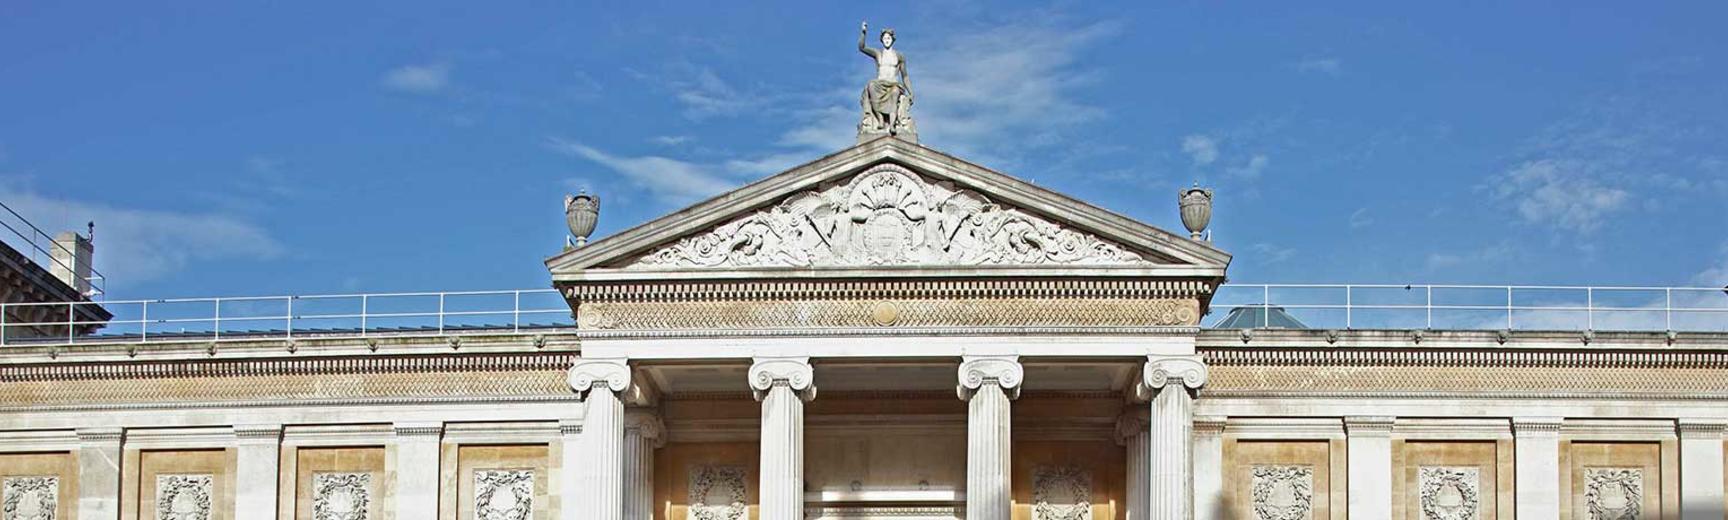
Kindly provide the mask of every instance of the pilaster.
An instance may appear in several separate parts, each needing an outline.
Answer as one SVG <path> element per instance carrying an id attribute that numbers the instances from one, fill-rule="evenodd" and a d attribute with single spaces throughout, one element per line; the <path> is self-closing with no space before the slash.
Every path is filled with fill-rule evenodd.
<path id="1" fill-rule="evenodd" d="M 1193 460 L 1192 466 L 1200 468 L 1224 468 L 1223 437 L 1227 418 L 1215 416 L 1194 417 L 1192 430 Z M 1224 496 L 1224 471 L 1220 469 L 1197 472 L 1193 474 L 1194 498 L 1194 518 L 1224 520 L 1226 514 Z"/>
<path id="2" fill-rule="evenodd" d="M 1681 419 L 1678 424 L 1680 455 L 1681 519 L 1686 520 L 1716 520 L 1728 517 L 1724 494 L 1724 432 L 1726 424 L 1719 419 L 1711 420 L 1695 420 Z"/>
<path id="3" fill-rule="evenodd" d="M 813 383 L 813 369 L 808 358 L 756 358 L 748 373 L 749 383 L 756 397 L 761 403 L 760 468 L 760 519 L 765 520 L 800 520 L 804 518 L 803 486 L 804 402 L 815 397 L 816 389 Z"/>
<path id="4" fill-rule="evenodd" d="M 968 402 L 968 441 L 966 504 L 967 520 L 1010 520 L 1012 512 L 1011 470 L 1011 400 L 1017 397 L 1025 373 L 1016 356 L 966 356 L 960 366 L 957 392 L 960 398 Z"/>
<path id="5" fill-rule="evenodd" d="M 575 507 L 566 509 L 566 517 L 584 520 L 622 520 L 624 512 L 624 413 L 620 394 L 630 387 L 632 375 L 625 359 L 580 359 L 572 367 L 567 378 L 575 392 L 584 395 L 585 410 L 582 431 L 578 444 L 580 470 L 575 473 L 578 489 Z"/>
<path id="6" fill-rule="evenodd" d="M 124 431 L 119 428 L 89 428 L 77 430 L 78 446 L 78 519 L 83 520 L 115 520 L 119 518 L 120 478 L 121 472 L 121 453 Z"/>
<path id="7" fill-rule="evenodd" d="M 1344 421 L 1347 437 L 1348 519 L 1353 520 L 1379 520 L 1392 518 L 1392 485 L 1393 479 L 1391 433 L 1395 422 L 1393 417 L 1372 416 L 1368 417 L 1346 417 Z"/>
<path id="8" fill-rule="evenodd" d="M 581 520 L 582 475 L 586 470 L 584 466 L 587 462 L 581 449 L 581 434 L 583 430 L 582 419 L 564 419 L 559 421 L 559 432 L 561 445 L 560 456 L 560 477 L 558 484 L 559 520 Z"/>
<path id="9" fill-rule="evenodd" d="M 1151 395 L 1149 434 L 1151 473 L 1150 504 L 1151 518 L 1187 520 L 1193 518 L 1193 478 L 1192 425 L 1193 393 L 1206 383 L 1209 370 L 1199 356 L 1150 356 L 1142 372 L 1142 391 Z"/>
<path id="10" fill-rule="evenodd" d="M 391 469 L 395 476 L 395 510 L 397 518 L 437 518 L 440 499 L 439 492 L 441 439 L 443 432 L 443 422 L 410 422 L 393 424 L 394 465 Z"/>
<path id="11" fill-rule="evenodd" d="M 665 445 L 665 429 L 656 409 L 632 409 L 625 412 L 624 423 L 624 465 L 623 469 L 624 489 L 624 519 L 629 520 L 653 520 L 654 457 L 656 449 Z"/>
<path id="12" fill-rule="evenodd" d="M 1515 463 L 1515 517 L 1519 520 L 1557 520 L 1560 516 L 1560 499 L 1559 434 L 1563 419 L 1556 417 L 1521 417 L 1512 419 Z"/>
<path id="13" fill-rule="evenodd" d="M 241 425 L 232 427 L 237 443 L 235 483 L 236 487 L 236 501 L 235 520 L 275 520 L 279 490 L 279 463 L 281 456 L 282 425 L 274 424 L 260 425 Z"/>

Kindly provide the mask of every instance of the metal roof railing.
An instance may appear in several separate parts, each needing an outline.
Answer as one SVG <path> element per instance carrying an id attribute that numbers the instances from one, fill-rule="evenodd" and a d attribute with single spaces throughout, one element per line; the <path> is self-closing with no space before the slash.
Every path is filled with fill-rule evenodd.
<path id="1" fill-rule="evenodd" d="M 0 234 L 0 237 L 28 256 L 33 262 L 47 270 L 51 264 L 56 264 L 72 273 L 79 272 L 75 267 L 68 265 L 54 255 L 54 251 L 63 252 L 68 259 L 74 257 L 71 251 L 9 206 L 0 201 L 0 209 L 5 210 L 0 215 L 0 224 L 10 235 Z M 83 280 L 89 284 L 90 292 L 87 296 L 93 299 L 104 295 L 105 277 L 91 266 L 90 274 Z"/>
<path id="2" fill-rule="evenodd" d="M 162 299 L 90 302 L 0 304 L 0 345 L 76 344 L 114 342 L 225 341 L 311 337 L 364 337 L 382 335 L 436 335 L 478 332 L 502 332 L 575 327 L 574 319 L 564 298 L 554 289 Z M 1610 287 L 1562 286 L 1231 284 L 1220 287 L 1211 303 L 1210 327 L 1234 309 L 1278 309 L 1314 329 L 1608 330 L 1728 332 L 1728 289 L 1693 287 Z M 105 322 L 79 318 L 81 307 L 99 305 L 115 316 Z M 79 335 L 78 330 L 99 326 L 100 333 Z M 38 316 L 30 321 L 20 321 L 16 316 Z"/>

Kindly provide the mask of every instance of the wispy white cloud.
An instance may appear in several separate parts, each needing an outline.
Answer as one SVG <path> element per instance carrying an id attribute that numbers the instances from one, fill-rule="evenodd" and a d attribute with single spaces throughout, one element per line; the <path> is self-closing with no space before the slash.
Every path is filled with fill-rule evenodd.
<path id="1" fill-rule="evenodd" d="M 669 147 L 682 145 L 693 140 L 692 136 L 682 135 L 664 135 L 651 138 L 650 141 L 656 144 Z"/>
<path id="2" fill-rule="evenodd" d="M 1374 219 L 1369 213 L 1369 208 L 1364 207 L 1356 210 L 1351 214 L 1348 220 L 1349 227 L 1353 229 L 1358 229 L 1366 227 L 1374 223 Z"/>
<path id="3" fill-rule="evenodd" d="M 1230 175 L 1249 181 L 1254 181 L 1259 179 L 1269 165 L 1269 159 L 1267 155 L 1263 154 L 1254 154 L 1239 165 L 1228 168 L 1227 171 Z"/>
<path id="4" fill-rule="evenodd" d="M 1293 258 L 1297 253 L 1297 249 L 1285 247 L 1272 243 L 1262 242 L 1253 244 L 1251 247 L 1255 254 L 1254 258 L 1260 262 L 1268 265 L 1281 263 Z"/>
<path id="5" fill-rule="evenodd" d="M 1515 255 L 1516 251 L 1510 242 L 1500 242 L 1476 249 L 1451 250 L 1431 253 L 1426 257 L 1426 268 L 1431 271 L 1480 264 L 1497 264 L 1504 263 Z"/>
<path id="6" fill-rule="evenodd" d="M 86 222 L 96 222 L 96 269 L 106 276 L 108 289 L 155 279 L 185 270 L 200 262 L 233 259 L 270 259 L 282 254 L 285 249 L 268 231 L 252 223 L 227 214 L 124 208 L 39 194 L 8 182 L 0 181 L 0 199 L 45 230 L 84 230 Z"/>
<path id="7" fill-rule="evenodd" d="M 1319 73 L 1329 75 L 1337 75 L 1342 72 L 1343 61 L 1336 57 L 1315 57 L 1306 59 L 1296 62 L 1293 66 L 1297 71 L 1307 73 Z"/>
<path id="8" fill-rule="evenodd" d="M 675 100 L 685 106 L 684 115 L 689 118 L 698 120 L 716 116 L 732 116 L 744 114 L 763 108 L 769 101 L 768 97 L 755 94 L 753 90 L 738 88 L 718 75 L 710 68 L 681 67 L 681 71 L 660 78 L 672 87 Z"/>
<path id="9" fill-rule="evenodd" d="M 1494 197 L 1514 204 L 1523 221 L 1580 233 L 1587 233 L 1598 229 L 1606 217 L 1629 206 L 1631 195 L 1628 191 L 1606 185 L 1591 173 L 1589 164 L 1571 160 L 1542 159 L 1521 164 L 1496 177 L 1492 182 Z"/>
<path id="10" fill-rule="evenodd" d="M 1184 137 L 1181 146 L 1182 151 L 1189 155 L 1194 165 L 1201 166 L 1209 165 L 1218 159 L 1219 153 L 1217 139 L 1199 134 L 1193 134 Z"/>
<path id="11" fill-rule="evenodd" d="M 657 156 L 641 156 L 631 157 L 615 155 L 579 142 L 558 138 L 551 138 L 546 145 L 554 151 L 582 158 L 597 163 L 622 175 L 632 183 L 645 189 L 657 200 L 668 205 L 685 205 L 724 192 L 737 184 L 737 180 L 728 176 L 723 168 Z"/>
<path id="12" fill-rule="evenodd" d="M 449 87 L 451 68 L 448 64 L 428 64 L 426 65 L 407 65 L 395 68 L 386 72 L 381 80 L 381 84 L 388 89 L 404 92 L 422 94 L 434 93 Z"/>

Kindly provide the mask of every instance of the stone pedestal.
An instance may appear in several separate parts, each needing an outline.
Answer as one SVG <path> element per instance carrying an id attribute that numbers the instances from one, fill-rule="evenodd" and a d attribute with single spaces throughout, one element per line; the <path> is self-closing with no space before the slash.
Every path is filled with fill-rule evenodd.
<path id="1" fill-rule="evenodd" d="M 566 509 L 581 520 L 622 520 L 624 512 L 624 411 L 619 395 L 630 387 L 631 373 L 625 360 L 582 359 L 575 363 L 568 376 L 569 383 L 576 392 L 584 395 L 585 410 L 582 431 L 577 445 L 580 471 L 575 472 L 578 488 L 575 507 Z"/>
<path id="2" fill-rule="evenodd" d="M 959 384 L 957 390 L 960 398 L 968 402 L 968 441 L 966 504 L 967 520 L 1010 520 L 1012 512 L 1011 471 L 1011 400 L 1016 397 L 1023 378 L 1023 369 L 1015 356 L 987 357 L 969 357 L 965 358 L 959 369 Z"/>
<path id="3" fill-rule="evenodd" d="M 1682 419 L 1679 423 L 1681 498 L 1681 519 L 1686 520 L 1716 520 L 1728 517 L 1724 494 L 1724 433 L 1725 423 L 1719 420 L 1696 421 Z"/>
<path id="4" fill-rule="evenodd" d="M 760 466 L 760 519 L 765 520 L 800 520 L 804 518 L 803 484 L 804 472 L 804 402 L 814 398 L 813 370 L 807 358 L 757 358 L 749 371 L 748 379 L 755 396 L 761 403 Z"/>
<path id="5" fill-rule="evenodd" d="M 77 429 L 78 444 L 78 519 L 83 520 L 117 520 L 119 516 L 121 453 L 123 430 L 116 428 Z"/>
<path id="6" fill-rule="evenodd" d="M 623 478 L 624 482 L 623 499 L 625 520 L 653 520 L 654 453 L 656 449 L 664 445 L 664 426 L 654 410 L 631 410 L 626 412 L 624 422 Z"/>
<path id="7" fill-rule="evenodd" d="M 1193 518 L 1192 423 L 1193 392 L 1205 384 L 1208 374 L 1206 366 L 1198 356 L 1151 356 L 1144 367 L 1142 385 L 1143 391 L 1151 396 L 1149 433 L 1151 456 L 1150 518 L 1185 520 Z"/>
<path id="8" fill-rule="evenodd" d="M 1560 506 L 1562 495 L 1560 487 L 1559 446 L 1559 432 L 1563 420 L 1553 417 L 1514 418 L 1511 424 L 1514 436 L 1515 474 L 1515 517 L 1519 520 L 1557 520 L 1560 516 Z"/>
<path id="9" fill-rule="evenodd" d="M 394 508 L 397 518 L 437 518 L 440 499 L 439 493 L 441 440 L 444 425 L 439 422 L 420 423 L 397 423 L 393 425 L 394 464 L 390 469 L 394 474 L 396 486 Z"/>
<path id="10" fill-rule="evenodd" d="M 1394 423 L 1393 417 L 1346 417 L 1345 422 L 1347 437 L 1348 519 L 1353 520 L 1379 520 L 1392 518 L 1392 485 L 1393 479 L 1391 433 Z"/>
<path id="11" fill-rule="evenodd" d="M 237 443 L 237 451 L 235 475 L 236 497 L 235 520 L 274 520 L 277 516 L 279 469 L 282 429 L 281 425 L 246 425 L 233 427 Z"/>

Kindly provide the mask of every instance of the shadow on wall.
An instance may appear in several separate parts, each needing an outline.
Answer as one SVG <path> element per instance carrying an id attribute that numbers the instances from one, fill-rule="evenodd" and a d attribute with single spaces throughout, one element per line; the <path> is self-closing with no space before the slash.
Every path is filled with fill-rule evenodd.
<path id="1" fill-rule="evenodd" d="M 1210 511 L 1197 511 L 1196 519 L 1213 520 L 1231 520 L 1239 518 L 1246 518 L 1243 516 L 1239 516 L 1234 508 L 1229 504 L 1219 500 Z"/>

